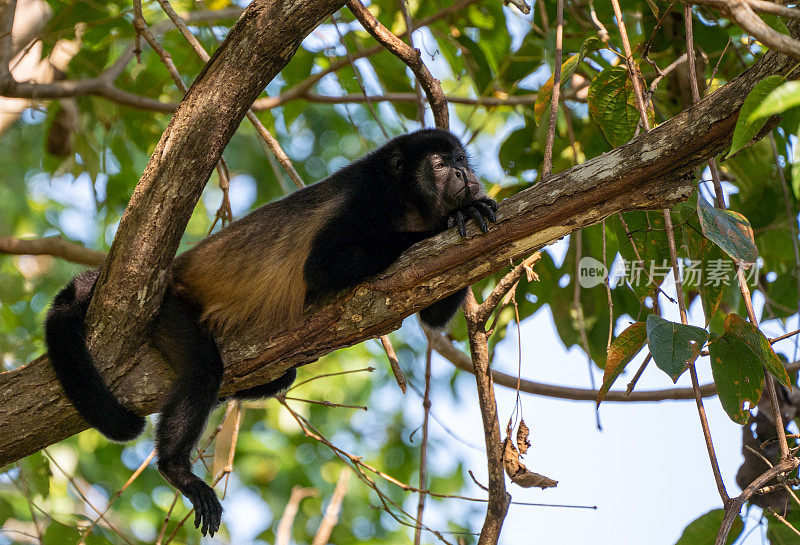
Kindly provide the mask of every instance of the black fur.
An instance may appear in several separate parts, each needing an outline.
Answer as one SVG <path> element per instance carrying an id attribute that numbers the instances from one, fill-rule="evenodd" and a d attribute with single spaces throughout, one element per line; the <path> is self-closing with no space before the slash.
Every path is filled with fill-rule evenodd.
<path id="1" fill-rule="evenodd" d="M 485 195 L 469 165 L 462 144 L 449 132 L 433 129 L 400 136 L 324 180 L 259 209 L 179 256 L 173 266 L 173 277 L 154 323 L 152 342 L 179 374 L 164 400 L 155 433 L 159 472 L 191 501 L 196 512 L 194 525 L 212 536 L 220 527 L 222 508 L 212 488 L 192 473 L 190 456 L 205 427 L 208 416 L 217 403 L 224 366 L 213 337 L 215 330 L 205 320 L 202 294 L 191 292 L 192 275 L 207 274 L 201 266 L 211 260 L 216 275 L 236 258 L 246 261 L 269 255 L 274 233 L 281 233 L 275 222 L 299 226 L 311 219 L 323 220 L 313 239 L 303 267 L 307 301 L 326 294 L 351 287 L 387 268 L 412 244 L 454 225 L 465 236 L 465 222 L 472 217 L 484 232 L 488 229 L 485 219 L 493 221 L 497 204 Z M 135 438 L 143 429 L 144 419 L 120 405 L 97 372 L 84 342 L 84 320 L 98 272 L 90 271 L 78 276 L 56 296 L 45 323 L 45 336 L 50 358 L 66 393 L 86 420 L 108 437 L 119 441 Z M 458 309 L 467 291 L 462 289 L 420 312 L 421 321 L 432 327 L 444 327 Z M 267 384 L 237 392 L 234 398 L 247 399 L 274 396 L 288 389 L 297 374 L 293 368 L 278 379 Z M 325 219 L 318 215 L 334 197 L 340 203 Z M 258 278 L 234 278 L 234 282 L 259 282 Z M 252 316 L 242 316 L 239 321 L 252 327 Z M 237 309 L 236 300 L 228 308 Z"/>
<path id="2" fill-rule="evenodd" d="M 109 389 L 96 369 L 85 343 L 84 320 L 99 271 L 91 270 L 78 275 L 57 294 L 45 319 L 45 339 L 52 364 L 66 394 L 86 421 L 110 439 L 117 441 L 130 441 L 143 431 L 145 424 L 144 418 L 123 407 Z"/>

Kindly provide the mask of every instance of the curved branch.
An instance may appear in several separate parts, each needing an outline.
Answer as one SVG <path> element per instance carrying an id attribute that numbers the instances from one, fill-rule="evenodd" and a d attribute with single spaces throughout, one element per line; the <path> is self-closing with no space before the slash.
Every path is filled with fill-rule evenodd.
<path id="1" fill-rule="evenodd" d="M 517 377 L 492 369 L 492 378 L 495 383 L 504 387 L 516 390 L 518 385 L 521 392 L 553 398 L 580 401 L 597 401 L 598 390 L 555 385 L 528 380 L 523 378 L 518 381 Z M 667 388 L 667 389 L 636 391 L 627 394 L 623 391 L 610 391 L 604 399 L 603 402 L 656 402 L 674 400 L 694 400 L 693 388 Z M 428 338 L 436 352 L 460 369 L 475 374 L 470 357 L 453 345 L 447 338 L 440 334 L 430 334 Z M 711 397 L 716 395 L 716 388 L 714 383 L 710 383 L 700 386 L 700 392 L 703 397 Z M 789 373 L 800 370 L 800 360 L 785 365 Z"/>

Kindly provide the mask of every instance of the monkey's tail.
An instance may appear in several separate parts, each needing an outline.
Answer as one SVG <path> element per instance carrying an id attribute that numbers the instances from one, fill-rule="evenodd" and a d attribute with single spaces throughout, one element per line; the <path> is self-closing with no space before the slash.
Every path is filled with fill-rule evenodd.
<path id="1" fill-rule="evenodd" d="M 121 405 L 98 372 L 86 345 L 84 322 L 94 283 L 98 275 L 98 271 L 87 271 L 70 282 L 55 298 L 44 323 L 45 339 L 50 361 L 67 396 L 84 419 L 108 438 L 117 441 L 129 441 L 141 434 L 145 425 L 145 419 Z"/>

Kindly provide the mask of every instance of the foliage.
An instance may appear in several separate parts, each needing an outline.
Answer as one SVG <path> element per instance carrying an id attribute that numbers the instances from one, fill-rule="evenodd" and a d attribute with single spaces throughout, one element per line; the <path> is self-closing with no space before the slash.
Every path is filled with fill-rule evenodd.
<path id="1" fill-rule="evenodd" d="M 685 305 L 703 311 L 705 323 L 688 326 L 660 319 L 672 283 L 667 233 L 661 211 L 631 211 L 582 231 L 536 263 L 537 282 L 519 281 L 515 306 L 498 311 L 492 347 L 504 338 L 507 326 L 548 306 L 562 344 L 585 351 L 605 373 L 602 396 L 646 345 L 658 366 L 675 381 L 692 360 L 712 368 L 722 404 L 734 422 L 745 423 L 762 392 L 762 364 L 788 384 L 782 362 L 759 330 L 739 317 L 748 313 L 735 281 L 735 262 L 757 263 L 746 272 L 750 286 L 764 302 L 760 320 L 797 324 L 798 303 L 797 215 L 800 210 L 799 106 L 797 83 L 776 75 L 761 82 L 745 102 L 729 152 L 720 166 L 731 211 L 715 210 L 710 174 L 699 169 L 698 196 L 673 209 L 674 234 L 683 268 Z M 547 133 L 554 58 L 556 2 L 539 2 L 527 17 L 495 0 L 480 0 L 440 16 L 450 3 L 407 2 L 414 21 L 435 18 L 413 38 L 449 97 L 468 99 L 451 105 L 452 129 L 471 145 L 474 163 L 490 194 L 499 201 L 538 182 Z M 89 95 L 74 97 L 79 113 L 74 127 L 58 125 L 59 101 L 37 102 L 0 139 L 0 235 L 35 237 L 54 235 L 106 251 L 133 189 L 170 117 Z M 392 135 L 419 127 L 411 72 L 385 50 L 328 73 L 310 92 L 328 96 L 350 95 L 354 103 L 328 104 L 307 93 L 257 115 L 285 149 L 304 181 L 318 180 L 384 142 L 383 130 Z M 596 16 L 610 31 L 608 41 L 601 41 L 588 10 L 591 3 L 569 1 L 563 40 L 562 103 L 555 121 L 553 168 L 556 173 L 625 144 L 643 129 L 610 2 L 595 2 Z M 418 441 L 409 437 L 422 421 L 399 397 L 378 345 L 370 343 L 328 356 L 299 378 L 373 365 L 378 371 L 326 377 L 301 386 L 295 397 L 369 407 L 370 411 L 288 402 L 334 443 L 404 483 L 417 483 Z M 303 500 L 292 531 L 295 543 L 311 543 L 343 463 L 324 445 L 306 437 L 287 413 L 270 400 L 268 409 L 246 408 L 229 490 L 252 497 L 261 515 L 257 539 L 273 544 L 278 522 L 294 485 L 319 488 L 320 495 Z M 35 513 L 44 543 L 70 543 L 96 514 L 87 508 L 64 475 L 44 454 L 32 455 L 0 476 L 0 520 L 9 528 L 33 529 Z M 50 298 L 80 267 L 49 257 L 0 257 L 0 352 L 6 369 L 17 367 L 41 352 L 41 323 Z M 59 40 L 80 39 L 80 50 L 70 63 L 65 77 L 77 80 L 100 76 L 134 40 L 132 6 L 120 0 L 47 0 L 52 14 L 39 38 L 47 55 Z M 49 454 L 104 506 L 151 451 L 150 434 L 130 445 L 111 444 L 91 430 L 49 449 Z M 645 89 L 660 75 L 643 56 L 663 70 L 686 51 L 681 5 L 652 0 L 624 2 L 628 34 Z M 709 9 L 695 7 L 695 34 L 701 93 L 729 82 L 763 54 L 765 47 L 748 41 L 739 28 Z M 278 97 L 338 61 L 372 48 L 374 43 L 345 9 L 309 37 L 263 96 Z M 225 150 L 235 215 L 239 215 L 292 189 L 291 182 L 265 153 L 251 125 L 243 124 Z M 148 468 L 113 505 L 114 523 L 137 544 L 154 542 L 174 495 L 154 469 Z M 405 543 L 411 533 L 382 511 L 379 499 L 367 486 L 353 479 L 331 543 Z M 132 60 L 115 84 L 125 92 L 175 103 L 182 97 L 156 54 L 143 44 L 139 59 Z M 684 68 L 659 79 L 645 113 L 654 126 L 691 105 Z M 483 505 L 428 499 L 453 532 L 477 532 Z M 422 388 L 424 345 L 409 327 L 392 338 L 410 382 Z M 430 490 L 457 494 L 467 481 L 460 457 L 433 445 L 446 462 L 431 468 Z M 221 198 L 215 173 L 184 234 L 183 248 L 205 236 Z M 178 32 L 171 28 L 158 36 L 188 85 L 203 66 Z M 191 25 L 192 32 L 210 53 L 232 25 L 231 17 Z M 722 516 L 715 510 L 690 524 L 678 543 L 707 543 Z M 580 269 L 589 256 L 611 268 L 611 286 L 580 287 Z M 395 34 L 406 26 L 395 0 L 375 0 L 369 9 Z M 456 401 L 455 370 L 449 370 L 433 384 L 434 411 L 438 400 Z M 181 13 L 220 10 L 238 5 L 226 0 L 199 2 L 184 0 L 172 4 Z M 58 156 L 47 152 L 46 142 L 53 131 L 64 131 L 71 150 Z M 409 509 L 411 495 L 377 478 L 387 498 Z M 775 113 L 782 115 L 774 131 L 775 156 L 769 140 L 750 143 Z M 117 534 L 100 524 L 86 543 L 120 542 Z M 167 19 L 156 3 L 145 3 L 144 15 L 151 28 Z M 506 271 L 502 271 L 473 286 L 477 295 L 487 295 Z M 175 542 L 200 543 L 198 532 L 179 528 Z M 465 321 L 459 317 L 451 328 L 455 341 L 466 341 Z M 784 525 L 769 518 L 770 536 L 787 536 Z M 393 95 L 395 100 L 359 100 L 362 94 Z M 710 360 L 698 354 L 704 344 L 710 351 Z M 177 521 L 188 510 L 179 500 Z M 0 544 L 16 538 L 0 533 Z"/>

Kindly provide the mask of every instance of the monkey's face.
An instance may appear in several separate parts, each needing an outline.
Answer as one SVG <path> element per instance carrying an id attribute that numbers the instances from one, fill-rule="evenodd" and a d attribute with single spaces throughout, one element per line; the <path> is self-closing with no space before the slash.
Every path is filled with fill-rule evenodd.
<path id="1" fill-rule="evenodd" d="M 483 232 L 488 231 L 488 225 L 485 220 L 494 221 L 497 204 L 486 195 L 478 179 L 470 167 L 464 149 L 455 146 L 451 151 L 431 153 L 423 160 L 418 176 L 419 183 L 430 192 L 427 202 L 432 203 L 433 221 L 441 229 L 457 226 L 462 237 L 466 235 L 465 221 L 470 218 L 474 218 Z"/>
<path id="2" fill-rule="evenodd" d="M 469 166 L 466 154 L 462 149 L 455 148 L 451 151 L 432 153 L 424 158 L 420 165 L 418 172 L 418 177 L 424 192 L 428 194 L 428 200 L 437 210 L 438 215 L 443 215 L 465 206 L 484 195 L 480 182 Z"/>

